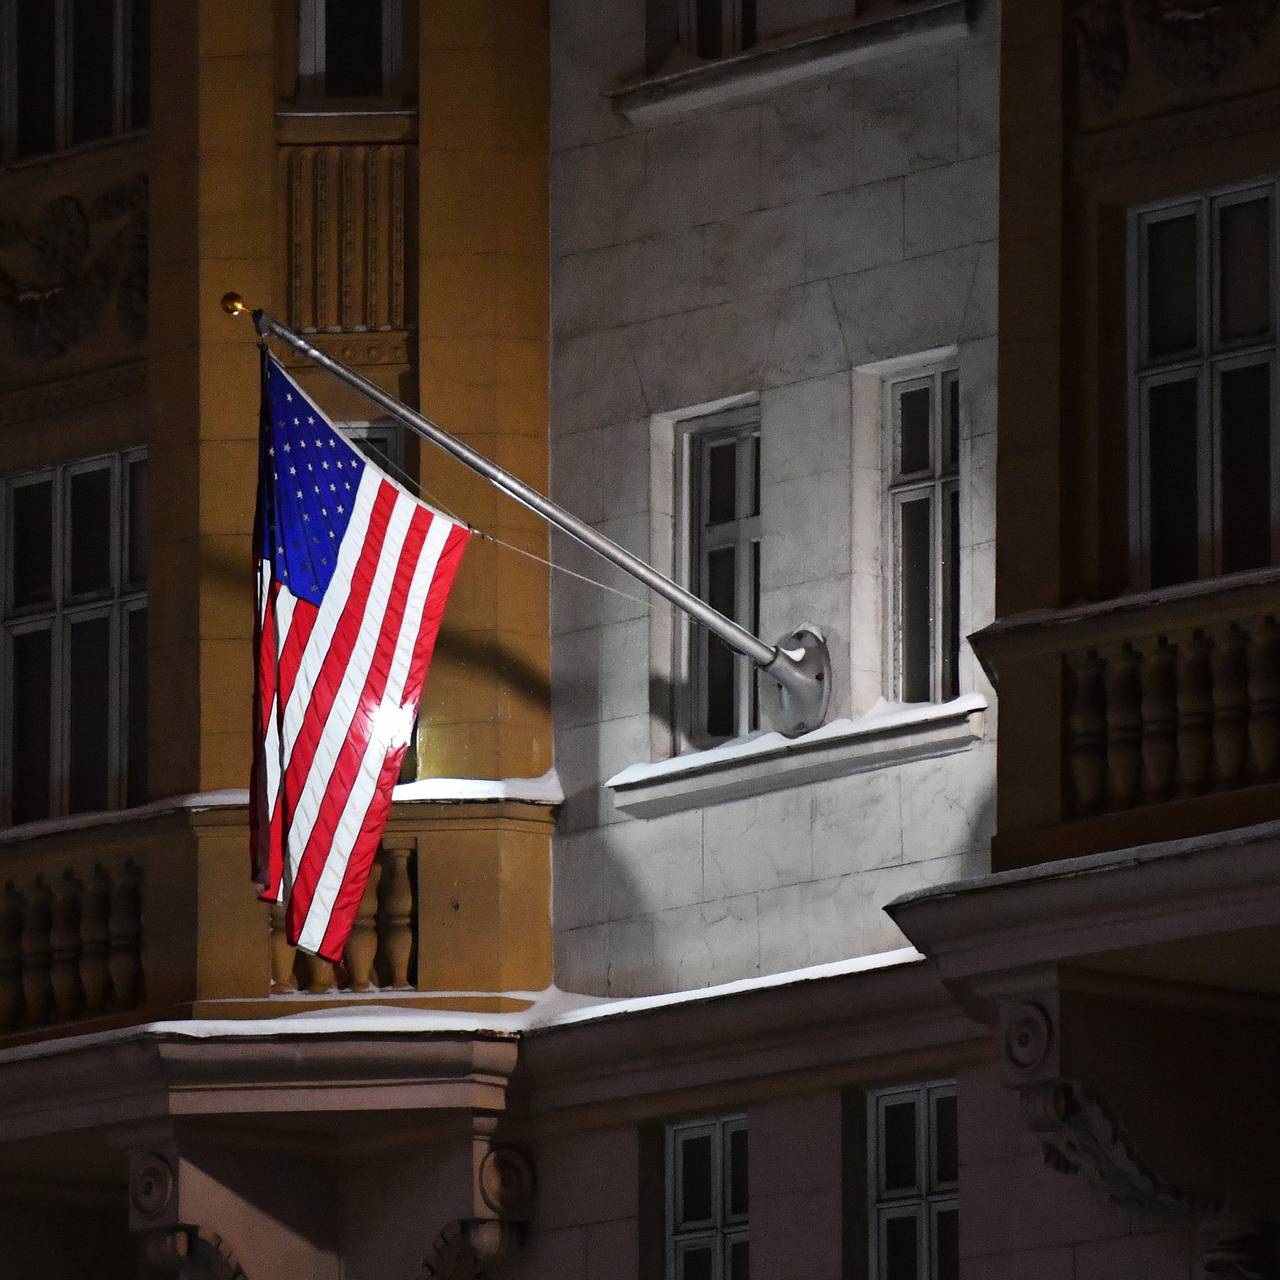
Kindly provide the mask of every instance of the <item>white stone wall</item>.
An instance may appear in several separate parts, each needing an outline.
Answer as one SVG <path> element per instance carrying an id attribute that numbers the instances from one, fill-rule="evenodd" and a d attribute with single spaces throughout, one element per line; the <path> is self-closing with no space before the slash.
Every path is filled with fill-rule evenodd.
<path id="1" fill-rule="evenodd" d="M 823 626 L 836 664 L 832 716 L 857 717 L 884 692 L 884 570 L 880 376 L 867 365 L 952 346 L 962 382 L 962 629 L 969 633 L 991 620 L 994 588 L 995 375 L 998 64 L 994 3 L 981 3 L 974 28 L 948 42 L 761 97 L 641 128 L 616 113 L 601 93 L 639 75 L 644 65 L 644 0 L 552 0 L 552 492 L 558 500 L 640 555 L 667 564 L 672 559 L 671 419 L 726 397 L 758 397 L 762 431 L 763 635 L 771 640 L 802 620 Z M 688 988 L 902 945 L 881 905 L 902 892 L 984 870 L 994 815 L 994 704 L 985 719 L 986 736 L 964 751 L 644 820 L 626 816 L 602 782 L 623 767 L 670 754 L 671 621 L 669 608 L 602 592 L 558 573 L 552 587 L 555 760 L 567 796 L 554 853 L 557 983 L 608 995 Z M 557 562 L 642 598 L 644 590 L 575 545 L 555 540 Z M 967 648 L 962 659 L 962 692 L 991 693 Z"/>

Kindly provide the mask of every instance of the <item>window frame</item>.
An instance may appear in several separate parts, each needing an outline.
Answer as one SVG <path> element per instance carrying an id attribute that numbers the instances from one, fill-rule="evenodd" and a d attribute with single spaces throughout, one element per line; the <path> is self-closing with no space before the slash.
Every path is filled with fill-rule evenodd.
<path id="1" fill-rule="evenodd" d="M 378 0 L 382 10 L 382 93 L 366 97 L 329 97 L 325 91 L 326 59 L 325 12 L 327 0 L 299 0 L 298 25 L 297 105 L 304 107 L 322 106 L 331 110 L 372 111 L 397 108 L 402 105 L 404 94 L 404 0 Z"/>
<path id="2" fill-rule="evenodd" d="M 870 1090 L 866 1095 L 866 1164 L 868 1272 L 868 1280 L 885 1280 L 886 1224 L 891 1220 L 910 1217 L 916 1221 L 917 1264 L 922 1280 L 938 1280 L 937 1235 L 936 1224 L 939 1212 L 959 1210 L 959 1179 L 944 1182 L 937 1177 L 937 1152 L 936 1099 L 947 1097 L 958 1098 L 957 1080 L 933 1080 L 920 1083 L 892 1085 Z M 888 1104 L 907 1099 L 914 1101 L 918 1118 L 914 1135 L 916 1182 L 912 1188 L 893 1191 L 886 1189 L 884 1179 L 885 1153 L 883 1115 Z"/>
<path id="3" fill-rule="evenodd" d="M 665 1126 L 664 1149 L 664 1255 L 666 1280 L 680 1280 L 679 1259 L 691 1249 L 711 1245 L 713 1250 L 712 1280 L 728 1280 L 728 1254 L 735 1244 L 749 1241 L 750 1191 L 750 1167 L 748 1118 L 744 1112 L 725 1116 L 672 1122 Z M 678 1216 L 682 1189 L 681 1174 L 683 1166 L 677 1159 L 678 1148 L 687 1139 L 701 1137 L 711 1138 L 710 1217 L 681 1225 Z M 748 1203 L 746 1212 L 734 1214 L 729 1207 L 732 1170 L 730 1158 L 732 1135 L 738 1132 L 748 1133 Z"/>
<path id="4" fill-rule="evenodd" d="M 18 155 L 19 90 L 16 71 L 18 58 L 17 19 L 19 0 L 0 0 L 0 164 L 9 167 L 41 162 L 55 156 L 101 146 L 146 131 L 150 120 L 137 120 L 132 16 L 135 0 L 109 0 L 112 6 L 112 127 L 104 137 L 78 142 L 74 141 L 73 95 L 74 49 L 74 0 L 51 0 L 54 12 L 53 82 L 53 146 L 49 150 Z"/>
<path id="5" fill-rule="evenodd" d="M 1130 574 L 1136 590 L 1152 588 L 1152 510 L 1150 484 L 1152 453 L 1148 388 L 1196 378 L 1196 510 L 1198 533 L 1196 581 L 1223 576 L 1221 373 L 1226 370 L 1266 364 L 1270 372 L 1270 520 L 1271 564 L 1280 562 L 1280 342 L 1280 175 L 1271 175 L 1133 206 L 1127 212 L 1127 351 L 1128 495 Z M 1269 329 L 1263 337 L 1223 340 L 1220 334 L 1223 269 L 1219 210 L 1260 198 L 1269 200 Z M 1196 338 L 1194 346 L 1165 356 L 1149 357 L 1150 272 L 1148 226 L 1186 216 L 1196 218 Z"/>
<path id="6" fill-rule="evenodd" d="M 14 756 L 12 709 L 9 700 L 14 674 L 14 639 L 20 635 L 47 630 L 50 640 L 49 737 L 50 749 L 48 819 L 70 816 L 72 711 L 68 699 L 72 631 L 78 623 L 107 619 L 109 655 L 107 692 L 106 809 L 115 809 L 129 803 L 129 714 L 131 694 L 129 668 L 129 615 L 150 609 L 147 581 L 126 581 L 132 495 L 131 465 L 147 459 L 146 447 L 135 447 L 111 453 L 97 454 L 0 478 L 0 570 L 5 577 L 0 603 L 0 825 L 13 826 Z M 71 507 L 69 491 L 73 477 L 102 470 L 109 472 L 109 588 L 71 596 Z M 43 483 L 51 484 L 50 522 L 51 548 L 49 601 L 16 608 L 8 559 L 14 542 L 12 494 L 18 489 Z"/>
<path id="7" fill-rule="evenodd" d="M 903 614 L 904 581 L 901 513 L 909 503 L 925 501 L 929 506 L 929 703 L 942 703 L 960 695 L 961 607 L 964 574 L 959 573 L 953 600 L 948 599 L 946 576 L 953 557 L 958 567 L 962 562 L 962 519 L 958 519 L 954 546 L 947 555 L 950 533 L 948 509 L 951 498 L 963 509 L 962 457 L 964 450 L 963 414 L 960 408 L 960 369 L 954 359 L 903 369 L 884 379 L 882 414 L 883 423 L 884 525 L 881 544 L 890 550 L 885 560 L 886 671 L 887 694 L 891 700 L 905 703 L 906 665 Z M 898 470 L 901 447 L 901 405 L 903 394 L 922 389 L 930 391 L 929 466 L 908 473 Z M 951 393 L 957 398 L 954 457 L 947 459 L 946 442 L 950 435 L 946 425 Z M 958 641 L 953 652 L 947 652 L 946 637 L 953 612 Z"/>
<path id="8" fill-rule="evenodd" d="M 758 634 L 763 572 L 763 488 L 758 479 L 761 455 L 761 417 L 759 404 L 749 404 L 683 420 L 677 426 L 677 491 L 680 501 L 677 577 L 692 593 L 705 600 L 706 557 L 709 552 L 729 546 L 735 547 L 735 620 L 753 634 Z M 734 733 L 724 736 L 707 733 L 710 633 L 682 614 L 675 629 L 676 652 L 673 667 L 679 673 L 677 705 L 678 751 L 701 750 L 752 735 L 761 729 L 762 712 L 755 666 L 743 655 L 734 653 Z M 735 515 L 733 520 L 710 525 L 707 456 L 711 448 L 731 439 L 738 442 L 735 478 Z M 744 491 L 760 498 L 752 515 L 740 511 Z M 740 447 L 745 440 L 754 440 L 754 450 Z"/>

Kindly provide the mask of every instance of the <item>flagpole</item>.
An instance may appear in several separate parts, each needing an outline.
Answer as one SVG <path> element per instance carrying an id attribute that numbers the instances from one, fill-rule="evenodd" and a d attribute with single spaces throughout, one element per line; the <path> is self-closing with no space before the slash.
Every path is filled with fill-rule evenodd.
<path id="1" fill-rule="evenodd" d="M 790 737 L 821 727 L 825 720 L 830 698 L 831 665 L 824 637 L 811 625 L 800 626 L 775 645 L 769 645 L 665 575 L 478 452 L 429 419 L 408 408 L 376 384 L 321 350 L 260 308 L 250 312 L 259 336 L 273 336 L 367 397 L 416 434 L 433 443 L 555 527 L 642 582 L 750 660 L 776 684 L 765 689 L 773 694 L 771 712 L 775 727 Z M 221 300 L 223 310 L 233 318 L 249 311 L 240 295 L 228 292 Z"/>

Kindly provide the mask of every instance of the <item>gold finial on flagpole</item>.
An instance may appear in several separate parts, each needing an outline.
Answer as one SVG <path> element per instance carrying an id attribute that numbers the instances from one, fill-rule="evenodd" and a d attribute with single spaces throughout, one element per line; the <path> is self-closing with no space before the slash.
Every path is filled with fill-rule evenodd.
<path id="1" fill-rule="evenodd" d="M 221 307 L 229 316 L 237 317 L 245 313 L 248 309 L 241 295 L 233 291 L 229 291 L 221 297 Z"/>

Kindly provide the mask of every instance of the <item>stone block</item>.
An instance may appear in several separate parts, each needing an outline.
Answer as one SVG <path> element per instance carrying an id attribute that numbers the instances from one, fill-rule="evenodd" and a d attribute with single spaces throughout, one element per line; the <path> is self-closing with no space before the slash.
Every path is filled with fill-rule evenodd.
<path id="1" fill-rule="evenodd" d="M 999 148 L 1000 80 L 1000 53 L 998 41 L 991 41 L 974 45 L 960 54 L 958 62 L 958 135 L 960 156 L 976 156 L 994 152 Z"/>
<path id="2" fill-rule="evenodd" d="M 954 344 L 965 336 L 971 294 L 975 291 L 980 264 L 980 251 L 972 246 L 908 260 L 838 278 L 830 282 L 852 364 L 903 356 Z"/>
<path id="3" fill-rule="evenodd" d="M 629 132 L 631 127 L 601 91 L 621 81 L 644 63 L 643 35 L 641 31 L 606 33 L 601 38 L 586 42 L 553 41 L 550 50 L 550 144 L 553 152 L 612 138 Z"/>
<path id="4" fill-rule="evenodd" d="M 706 898 L 712 900 L 812 879 L 813 790 L 809 786 L 707 807 L 703 812 L 703 852 Z"/>
<path id="5" fill-rule="evenodd" d="M 762 204 L 774 206 L 850 187 L 857 177 L 849 130 L 854 117 L 854 81 L 846 79 L 773 97 L 761 105 L 760 157 L 760 181 Z"/>
<path id="6" fill-rule="evenodd" d="M 554 532 L 551 539 L 552 561 L 582 577 L 560 574 L 552 601 L 552 625 L 554 634 L 647 616 L 650 608 L 647 590 L 629 574 L 566 535 Z M 596 527 L 601 533 L 642 559 L 648 557 L 649 520 L 646 513 L 642 512 L 599 522 Z"/>
<path id="7" fill-rule="evenodd" d="M 962 548 L 995 541 L 996 438 L 994 433 L 985 433 L 965 439 L 962 444 L 962 517 L 961 536 Z"/>
<path id="8" fill-rule="evenodd" d="M 603 634 L 600 628 L 588 628 L 560 635 L 551 649 L 551 693 L 553 721 L 558 729 L 567 729 L 594 723 L 601 719 L 600 669 Z"/>
<path id="9" fill-rule="evenodd" d="M 842 1273 L 842 1194 L 839 1186 L 761 1197 L 753 1195 L 751 1201 L 751 1274 L 758 1280 L 792 1280 L 798 1276 L 808 1280 L 840 1280 Z"/>
<path id="10" fill-rule="evenodd" d="M 847 469 L 835 469 L 762 486 L 761 494 L 763 537 L 761 572 L 762 588 L 772 589 L 848 574 L 850 567 L 850 476 Z"/>
<path id="11" fill-rule="evenodd" d="M 886 768 L 830 780 L 814 785 L 813 866 L 814 878 L 822 879 L 901 863 L 903 859 L 901 790 L 898 770 Z"/>
<path id="12" fill-rule="evenodd" d="M 971 1179 L 975 1186 L 981 1186 L 985 1162 L 1038 1156 L 1041 1150 L 1040 1140 L 1022 1118 L 1018 1094 L 1003 1085 L 1000 1066 L 995 1062 L 988 1062 L 963 1070 L 957 1076 L 962 1105 L 958 1108 L 958 1138 L 963 1180 L 967 1189 Z M 974 1165 L 972 1175 L 967 1171 Z"/>
<path id="13" fill-rule="evenodd" d="M 556 985 L 563 990 L 595 995 L 610 994 L 608 985 L 610 970 L 608 956 L 609 940 L 613 930 L 613 925 L 602 923 L 583 927 L 563 928 L 555 926 L 553 936 L 553 975 Z"/>
<path id="14" fill-rule="evenodd" d="M 997 294 L 997 270 L 998 252 L 995 243 L 986 243 L 979 248 L 977 262 L 967 303 L 963 314 L 959 337 L 962 342 L 993 336 L 997 330 L 998 299 Z"/>
<path id="15" fill-rule="evenodd" d="M 644 32 L 644 8 L 626 0 L 558 0 L 555 5 L 549 6 L 550 40 L 552 48 L 594 45 L 613 37 L 643 42 Z"/>
<path id="16" fill-rule="evenodd" d="M 788 290 L 776 296 L 776 318 L 767 360 L 762 371 L 762 380 L 765 385 L 778 385 L 826 375 L 850 367 L 829 285 L 825 280 Z"/>
<path id="17" fill-rule="evenodd" d="M 998 200 L 998 156 L 990 154 L 910 175 L 904 179 L 904 252 L 908 257 L 938 252 L 963 245 L 994 240 L 997 234 Z"/>
<path id="18" fill-rule="evenodd" d="M 891 179 L 817 197 L 805 204 L 805 275 L 811 279 L 847 274 L 897 261 L 903 258 L 904 212 L 902 179 Z"/>
<path id="19" fill-rule="evenodd" d="M 555 737 L 556 766 L 566 798 L 560 814 L 560 830 L 572 831 L 620 820 L 610 797 L 602 793 L 600 782 L 628 765 L 649 759 L 649 729 L 647 716 L 632 717 L 558 731 Z"/>
<path id="20" fill-rule="evenodd" d="M 754 976 L 761 970 L 756 895 L 746 895 L 670 910 L 649 918 L 654 985 L 649 990 L 689 990 Z M 627 972 L 643 975 L 646 956 L 642 930 L 618 931 L 610 955 L 612 992 L 627 994 L 622 988 Z"/>
<path id="21" fill-rule="evenodd" d="M 614 920 L 639 917 L 699 902 L 703 898 L 702 811 L 695 809 L 651 819 L 618 822 L 598 833 L 602 878 L 605 884 L 606 919 Z"/>
<path id="22" fill-rule="evenodd" d="M 615 518 L 648 512 L 650 503 L 651 428 L 648 419 L 610 425 L 600 430 L 596 480 L 601 496 L 604 516 Z"/>
<path id="23" fill-rule="evenodd" d="M 559 503 L 579 518 L 593 524 L 604 519 L 603 489 L 599 481 L 599 451 L 603 431 L 598 428 L 555 437 L 551 446 L 550 494 Z"/>
<path id="24" fill-rule="evenodd" d="M 649 618 L 642 617 L 607 626 L 600 631 L 600 717 L 605 720 L 648 714 L 650 705 L 649 689 L 651 668 Z"/>
<path id="25" fill-rule="evenodd" d="M 643 233 L 640 202 L 646 190 L 644 137 L 640 134 L 631 133 L 602 142 L 552 153 L 550 163 L 550 249 L 553 257 L 632 239 Z"/>
<path id="26" fill-rule="evenodd" d="M 634 1127 L 552 1136 L 539 1143 L 535 1155 L 538 1178 L 537 1220 L 540 1230 L 606 1222 L 636 1216 L 638 1209 L 639 1173 L 639 1133 Z M 600 1176 L 607 1169 L 608 1177 Z"/>
<path id="27" fill-rule="evenodd" d="M 557 934 L 603 923 L 607 918 L 605 881 L 601 869 L 601 835 L 595 829 L 556 836 L 553 845 L 552 876 L 552 927 Z"/>
<path id="28" fill-rule="evenodd" d="M 616 329 L 605 332 L 555 340 L 552 348 L 551 423 L 553 435 L 570 434 L 607 424 L 634 419 L 647 412 L 646 400 L 626 331 Z"/>
<path id="29" fill-rule="evenodd" d="M 818 626 L 826 638 L 831 656 L 833 669 L 829 716 L 833 718 L 848 715 L 850 703 L 850 577 L 845 574 L 835 577 L 795 582 L 761 591 L 761 634 L 773 642 L 805 622 Z"/>
<path id="30" fill-rule="evenodd" d="M 767 485 L 827 472 L 848 469 L 851 448 L 850 395 L 848 376 L 840 373 L 766 389 L 761 396 L 761 482 Z"/>
<path id="31" fill-rule="evenodd" d="M 1092 1280 L 1189 1280 L 1198 1273 L 1197 1243 L 1190 1228 L 1174 1228 L 1161 1231 L 1077 1244 L 1075 1248 L 1076 1276 L 1087 1276 Z"/>
<path id="32" fill-rule="evenodd" d="M 901 765 L 903 861 L 909 863 L 929 861 L 987 848 L 994 827 L 995 799 L 994 757 L 991 748 L 981 746 L 953 755 Z"/>
<path id="33" fill-rule="evenodd" d="M 753 1203 L 764 1197 L 839 1187 L 842 1179 L 842 1101 L 839 1092 L 831 1091 L 799 1097 L 782 1097 L 751 1104 L 748 1112 L 750 1176 Z"/>
<path id="34" fill-rule="evenodd" d="M 534 1231 L 510 1260 L 504 1263 L 504 1272 L 514 1280 L 538 1280 L 545 1276 L 554 1276 L 559 1280 L 587 1280 L 587 1231 L 579 1227 Z"/>
<path id="35" fill-rule="evenodd" d="M 614 1221 L 592 1224 L 586 1228 L 586 1280 L 639 1280 L 640 1256 L 639 1226 L 636 1218 L 627 1218 Z"/>
<path id="36" fill-rule="evenodd" d="M 701 282 L 704 302 L 725 302 L 742 295 L 784 288 L 804 280 L 804 230 L 800 207 L 785 206 L 759 210 L 707 226 L 704 230 Z"/>
<path id="37" fill-rule="evenodd" d="M 1077 1280 L 1072 1250 L 1066 1247 L 1051 1249 L 1032 1249 L 1016 1253 L 997 1256 L 986 1256 L 961 1259 L 960 1280 Z"/>
<path id="38" fill-rule="evenodd" d="M 962 632 L 967 635 L 989 624 L 995 618 L 996 546 L 995 542 L 985 542 L 965 549 L 962 565 Z"/>
<path id="39" fill-rule="evenodd" d="M 958 149 L 958 95 L 955 57 L 940 57 L 891 67 L 859 79 L 854 107 L 851 147 L 855 180 L 864 183 L 925 169 L 955 160 Z"/>
<path id="40" fill-rule="evenodd" d="M 968 436 L 973 437 L 994 432 L 996 427 L 997 383 L 997 341 L 993 336 L 964 343 L 960 353 L 960 369 L 962 416 Z"/>

